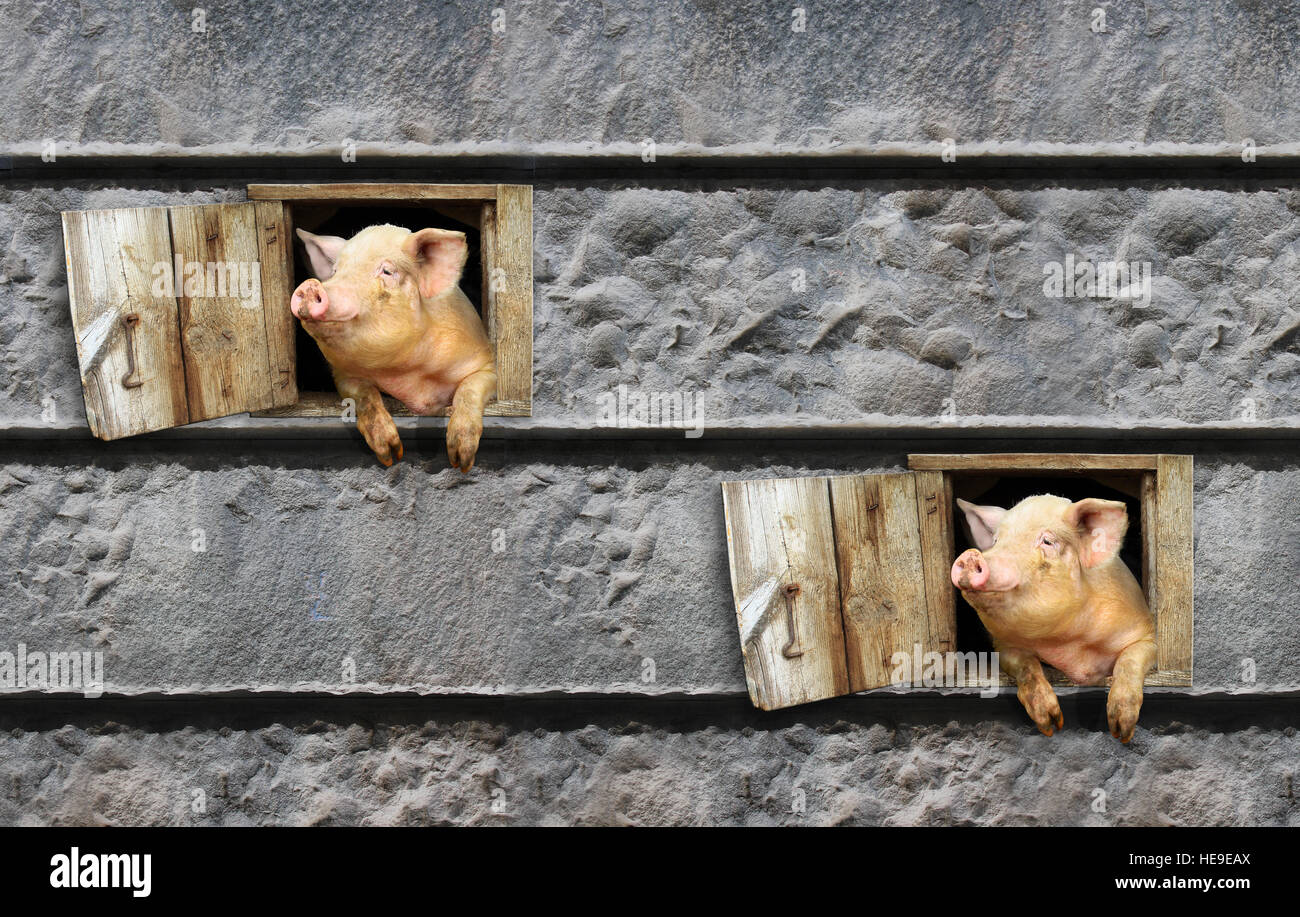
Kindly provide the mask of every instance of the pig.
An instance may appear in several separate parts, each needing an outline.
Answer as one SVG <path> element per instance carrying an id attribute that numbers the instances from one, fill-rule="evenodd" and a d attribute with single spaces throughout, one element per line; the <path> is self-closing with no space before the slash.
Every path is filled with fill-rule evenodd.
<path id="1" fill-rule="evenodd" d="M 1041 661 L 1054 666 L 1078 685 L 1097 685 L 1113 674 L 1106 707 L 1110 734 L 1127 744 L 1132 738 L 1142 702 L 1144 679 L 1156 661 L 1155 626 L 1140 585 L 1118 555 L 1128 524 L 1127 508 L 1122 502 L 1093 498 L 1072 501 L 1052 495 L 1031 496 L 1009 509 L 957 500 L 974 546 L 955 559 L 950 577 L 991 635 L 1003 669 L 1017 682 L 1019 699 L 1040 731 L 1049 737 L 1064 724 L 1058 700 L 1042 671 Z"/>
<path id="2" fill-rule="evenodd" d="M 465 473 L 473 467 L 481 434 L 484 407 L 495 394 L 497 381 L 493 351 L 481 319 L 458 285 L 468 255 L 465 233 L 433 228 L 415 231 L 388 224 L 367 227 L 349 239 L 298 230 L 316 278 L 302 282 L 292 294 L 290 308 L 328 360 L 340 396 L 355 399 L 358 430 L 385 467 L 402 458 L 404 446 L 380 392 L 389 393 L 418 415 L 432 414 L 450 406 L 446 440 L 450 463 Z"/>

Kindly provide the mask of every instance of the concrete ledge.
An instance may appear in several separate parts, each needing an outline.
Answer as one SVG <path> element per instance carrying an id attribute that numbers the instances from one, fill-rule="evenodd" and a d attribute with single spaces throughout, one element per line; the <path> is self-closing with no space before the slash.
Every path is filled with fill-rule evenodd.
<path id="1" fill-rule="evenodd" d="M 0 708 L 26 700 L 46 702 L 82 699 L 88 701 L 185 701 L 311 698 L 370 699 L 393 700 L 431 698 L 466 701 L 503 699 L 518 700 L 598 700 L 639 702 L 660 701 L 749 701 L 746 689 L 725 685 L 688 688 L 665 686 L 661 688 L 632 685 L 577 686 L 542 685 L 454 686 L 423 684 L 402 685 L 305 683 L 292 685 L 267 685 L 195 686 L 160 689 L 156 687 L 114 687 L 92 698 L 74 690 L 0 690 Z M 1270 701 L 1300 698 L 1300 684 L 1277 685 L 1176 687 L 1147 686 L 1144 691 L 1145 696 Z M 914 688 L 893 686 L 855 693 L 835 700 L 839 703 L 846 699 L 915 698 L 982 698 L 985 689 L 978 687 Z M 1106 686 L 1053 686 L 1059 697 L 1085 697 L 1106 695 Z M 1014 687 L 1000 686 L 996 696 L 1015 697 Z M 825 701 L 777 712 L 819 708 Z"/>
<path id="2" fill-rule="evenodd" d="M 483 439 L 593 440 L 770 439 L 907 439 L 1028 438 L 1103 439 L 1115 436 L 1195 440 L 1288 440 L 1300 437 L 1300 415 L 1247 423 L 1239 421 L 1190 423 L 1174 420 L 1140 419 L 1107 421 L 1099 418 L 1048 416 L 993 417 L 973 416 L 946 421 L 931 417 L 891 417 L 876 414 L 858 421 L 832 421 L 767 416 L 727 418 L 716 424 L 705 423 L 700 437 L 686 437 L 683 428 L 605 427 L 590 421 L 537 418 L 485 418 Z M 356 436 L 355 425 L 330 418 L 257 418 L 245 414 L 198 423 L 132 438 L 136 442 L 219 439 L 346 439 Z M 0 421 L 0 438 L 10 440 L 59 440 L 94 442 L 88 428 L 80 421 L 47 425 L 18 421 Z M 400 432 L 445 425 L 445 418 L 398 417 L 393 418 Z"/>
<path id="3" fill-rule="evenodd" d="M 352 147 L 358 160 L 412 161 L 447 160 L 462 164 L 511 161 L 526 165 L 566 159 L 642 161 L 644 149 L 640 140 L 606 144 L 541 142 L 525 143 L 502 141 L 437 144 L 356 142 Z M 1124 159 L 1182 163 L 1211 160 L 1243 162 L 1241 142 L 1188 143 L 1168 142 L 1145 143 L 1127 142 L 1070 143 L 1011 141 L 961 141 L 956 148 L 957 159 L 1062 161 Z M 184 163 L 226 162 L 254 157 L 303 164 L 322 162 L 341 164 L 341 145 L 321 143 L 301 146 L 229 143 L 187 145 L 172 143 L 120 143 L 96 141 L 85 143 L 60 142 L 56 162 L 65 160 L 86 164 L 121 164 L 137 160 Z M 654 159 L 685 159 L 724 162 L 778 159 L 826 160 L 848 158 L 871 161 L 938 160 L 946 147 L 940 140 L 803 145 L 757 142 L 710 145 L 695 143 L 657 143 Z M 42 141 L 26 141 L 0 147 L 0 155 L 9 158 L 12 166 L 49 166 L 41 157 L 46 151 Z M 1300 164 L 1300 142 L 1258 144 L 1253 150 L 1257 160 L 1291 160 Z"/>
<path id="4" fill-rule="evenodd" d="M 184 147 L 168 144 L 72 144 L 59 148 L 55 162 L 43 161 L 40 145 L 28 143 L 0 150 L 0 180 L 60 180 L 182 174 L 191 179 L 213 178 L 288 181 L 305 177 L 323 181 L 374 180 L 420 181 L 436 175 L 439 181 L 498 180 L 534 183 L 615 180 L 645 186 L 671 179 L 832 179 L 922 177 L 954 181 L 1005 178 L 1082 179 L 1104 177 L 1133 180 L 1177 178 L 1180 185 L 1193 186 L 1213 179 L 1272 180 L 1300 175 L 1300 142 L 1256 147 L 1253 161 L 1244 162 L 1241 144 L 1145 144 L 961 143 L 954 159 L 944 159 L 944 146 L 938 142 L 808 147 L 754 144 L 713 147 L 667 144 L 656 147 L 654 161 L 644 161 L 640 143 L 601 145 L 544 144 L 533 146 L 489 143 L 460 145 L 376 144 L 357 147 L 355 162 L 343 163 L 339 148 L 324 145 L 302 148 L 221 145 Z"/>

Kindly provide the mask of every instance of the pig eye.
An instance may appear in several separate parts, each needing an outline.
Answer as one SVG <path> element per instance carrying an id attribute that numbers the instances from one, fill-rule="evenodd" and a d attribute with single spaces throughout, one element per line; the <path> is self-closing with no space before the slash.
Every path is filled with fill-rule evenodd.
<path id="1" fill-rule="evenodd" d="M 1056 542 L 1052 536 L 1047 533 L 1040 534 L 1039 544 L 1045 547 L 1056 547 Z"/>
<path id="2" fill-rule="evenodd" d="M 397 276 L 396 272 L 389 264 L 381 264 L 380 269 L 381 276 L 389 277 L 393 277 Z"/>

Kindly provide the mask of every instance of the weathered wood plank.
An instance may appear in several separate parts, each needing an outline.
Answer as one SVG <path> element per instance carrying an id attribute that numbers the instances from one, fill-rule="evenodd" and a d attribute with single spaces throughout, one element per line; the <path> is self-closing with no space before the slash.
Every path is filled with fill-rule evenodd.
<path id="1" fill-rule="evenodd" d="M 834 536 L 827 483 L 825 478 L 724 482 L 722 486 L 732 584 L 740 635 L 750 637 L 742 645 L 747 684 L 754 705 L 770 710 L 846 694 L 849 688 L 835 559 Z M 794 595 L 786 595 L 786 587 L 798 587 Z"/>
<path id="2" fill-rule="evenodd" d="M 999 454 L 908 454 L 908 467 L 913 470 L 995 472 L 1008 473 L 1068 472 L 1130 470 L 1137 471 L 1156 470 L 1156 456 L 1144 454 L 1069 454 L 1003 453 Z"/>
<path id="3" fill-rule="evenodd" d="M 298 402 L 298 393 L 296 375 L 296 323 L 289 306 L 294 287 L 293 276 L 292 222 L 288 207 L 278 202 L 258 202 L 254 206 L 261 270 L 262 309 L 266 330 L 268 361 L 272 387 L 272 406 L 287 406 Z"/>
<path id="4" fill-rule="evenodd" d="M 530 416 L 533 379 L 533 358 L 532 187 L 523 185 L 498 185 L 494 215 L 492 288 L 489 331 L 495 348 L 498 380 L 497 397 L 502 403 L 528 405 L 522 414 Z"/>
<path id="5" fill-rule="evenodd" d="M 940 653 L 956 650 L 956 591 L 951 582 L 950 572 L 955 556 L 953 520 L 954 505 L 951 478 L 939 471 L 915 471 L 916 512 L 919 531 L 928 631 L 927 648 Z"/>
<path id="6" fill-rule="evenodd" d="M 882 474 L 830 478 L 831 507 L 850 690 L 859 691 L 895 683 L 893 655 L 899 651 L 911 657 L 916 645 L 926 652 L 934 649 L 930 639 L 917 511 L 916 481 L 913 474 Z"/>
<path id="7" fill-rule="evenodd" d="M 1155 612 L 1157 591 L 1156 575 L 1158 547 L 1158 498 L 1155 472 L 1144 472 L 1141 481 L 1141 528 L 1143 541 L 1142 556 L 1143 567 L 1141 573 L 1143 589 L 1149 608 Z"/>
<path id="8" fill-rule="evenodd" d="M 164 208 L 134 208 L 112 210 L 63 212 L 62 217 L 71 313 L 76 339 L 88 423 L 95 437 L 109 440 L 189 423 L 181 345 L 177 327 L 177 302 L 165 282 L 155 294 L 155 280 L 164 280 L 172 265 L 167 213 Z M 122 384 L 134 352 L 135 387 Z M 123 320 L 129 313 L 140 317 L 128 332 Z"/>
<path id="9" fill-rule="evenodd" d="M 307 201 L 326 200 L 342 202 L 363 202 L 379 200 L 396 204 L 408 201 L 421 202 L 430 199 L 493 200 L 497 195 L 498 184 L 450 184 L 359 182 L 355 183 L 311 183 L 251 184 L 247 186 L 247 196 L 250 201 Z"/>
<path id="10" fill-rule="evenodd" d="M 176 282 L 190 419 L 196 421 L 275 406 L 274 391 L 283 357 L 271 365 L 267 318 L 261 287 L 263 249 L 254 204 L 225 204 L 170 208 L 173 253 L 186 268 L 183 280 Z M 287 297 L 283 279 L 275 281 L 276 295 Z M 189 266 L 198 263 L 202 273 L 192 275 Z"/>
<path id="11" fill-rule="evenodd" d="M 496 205 L 494 201 L 481 204 L 480 221 L 480 254 L 482 279 L 481 284 L 481 311 L 486 331 L 493 345 L 495 360 L 498 349 L 498 330 L 496 320 L 496 285 L 494 279 L 498 276 L 496 237 L 497 232 L 496 215 Z M 501 394 L 500 374 L 501 370 L 497 362 L 498 384 L 497 397 Z"/>
<path id="12" fill-rule="evenodd" d="M 1156 474 L 1157 556 L 1155 571 L 1156 587 L 1154 612 L 1157 630 L 1157 669 L 1165 671 L 1185 673 L 1190 686 L 1193 669 L 1193 569 L 1194 557 L 1193 460 L 1191 455 L 1160 455 Z"/>

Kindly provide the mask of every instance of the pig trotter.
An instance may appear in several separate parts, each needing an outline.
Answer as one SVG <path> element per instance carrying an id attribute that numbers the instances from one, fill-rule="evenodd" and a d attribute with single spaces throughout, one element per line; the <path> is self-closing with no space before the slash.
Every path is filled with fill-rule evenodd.
<path id="1" fill-rule="evenodd" d="M 1142 701 L 1142 692 L 1140 688 L 1136 690 L 1126 687 L 1113 685 L 1108 695 L 1107 710 L 1108 725 L 1112 736 L 1127 744 L 1133 737 Z"/>
<path id="2" fill-rule="evenodd" d="M 473 467 L 483 427 L 482 421 L 484 408 L 496 391 L 496 371 L 490 367 L 472 373 L 460 382 L 453 398 L 447 432 L 447 450 L 451 464 L 466 473 Z"/>
<path id="3" fill-rule="evenodd" d="M 1044 680 L 1032 683 L 1022 683 L 1018 688 L 1018 697 L 1028 713 L 1043 735 L 1051 737 L 1055 731 L 1063 728 L 1063 716 L 1058 699 L 1050 685 Z"/>
<path id="4" fill-rule="evenodd" d="M 449 459 L 452 465 L 465 473 L 469 472 L 474 465 L 478 446 L 482 431 L 481 417 L 463 412 L 453 411 L 447 430 L 447 448 Z"/>
<path id="5" fill-rule="evenodd" d="M 362 413 L 358 418 L 358 427 L 369 446 L 383 465 L 387 467 L 402 459 L 404 449 L 394 422 L 387 410 L 381 407 L 379 410 Z"/>
<path id="6" fill-rule="evenodd" d="M 1063 718 L 1058 699 L 1045 676 L 1040 662 L 1034 654 L 1019 648 L 997 645 L 1001 666 L 1018 684 L 1017 696 L 1031 718 L 1043 734 L 1050 737 L 1055 731 L 1063 728 Z"/>
<path id="7" fill-rule="evenodd" d="M 353 399 L 356 405 L 357 428 L 380 462 L 387 467 L 403 457 L 403 447 L 395 424 L 378 388 L 367 380 L 336 374 L 335 380 L 338 391 L 344 399 Z"/>
<path id="8" fill-rule="evenodd" d="M 1143 689 L 1146 675 L 1156 664 L 1156 647 L 1153 639 L 1148 637 L 1138 641 L 1125 648 L 1119 655 L 1114 666 L 1112 684 L 1108 695 L 1107 710 L 1108 725 L 1112 736 L 1127 744 L 1133 737 L 1143 699 Z"/>

